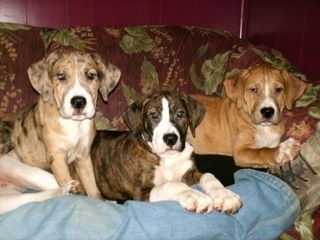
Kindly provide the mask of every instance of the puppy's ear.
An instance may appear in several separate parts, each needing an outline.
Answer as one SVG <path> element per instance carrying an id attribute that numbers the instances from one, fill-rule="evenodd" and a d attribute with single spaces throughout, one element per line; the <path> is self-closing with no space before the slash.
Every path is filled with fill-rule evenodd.
<path id="1" fill-rule="evenodd" d="M 225 79 L 224 82 L 223 82 L 227 97 L 228 97 L 235 103 L 238 108 L 240 108 L 243 106 L 244 102 L 244 97 L 243 99 L 244 93 L 243 78 L 246 76 L 247 72 L 247 70 L 243 70 L 231 78 Z"/>
<path id="2" fill-rule="evenodd" d="M 190 120 L 189 121 L 189 127 L 194 138 L 195 136 L 195 130 L 199 124 L 200 124 L 204 117 L 206 111 L 204 105 L 197 101 L 193 98 L 192 97 L 183 95 L 182 98 L 185 102 L 188 108 L 189 116 Z"/>
<path id="3" fill-rule="evenodd" d="M 51 82 L 49 74 L 49 69 L 59 57 L 59 53 L 53 52 L 48 55 L 48 56 L 33 64 L 28 68 L 28 73 L 29 79 L 33 88 L 40 94 L 44 102 L 48 101 L 52 95 L 53 93 L 52 94 Z"/>
<path id="4" fill-rule="evenodd" d="M 282 72 L 281 70 L 281 75 L 284 77 L 286 85 L 286 88 L 285 105 L 288 110 L 290 110 L 292 107 L 295 101 L 303 94 L 306 89 L 308 85 L 307 83 L 297 78 L 291 74 L 284 70 Z"/>
<path id="5" fill-rule="evenodd" d="M 121 72 L 119 68 L 112 64 L 111 63 L 105 64 L 100 55 L 96 54 L 91 55 L 98 66 L 99 70 L 98 72 L 99 78 L 99 91 L 104 101 L 107 102 L 109 93 L 113 90 L 118 83 L 121 75 Z"/>
<path id="6" fill-rule="evenodd" d="M 127 126 L 131 131 L 135 131 L 141 127 L 142 125 L 141 118 L 142 120 L 142 113 L 143 105 L 141 101 L 137 101 L 132 104 L 128 106 L 125 110 L 122 115 L 124 121 Z"/>

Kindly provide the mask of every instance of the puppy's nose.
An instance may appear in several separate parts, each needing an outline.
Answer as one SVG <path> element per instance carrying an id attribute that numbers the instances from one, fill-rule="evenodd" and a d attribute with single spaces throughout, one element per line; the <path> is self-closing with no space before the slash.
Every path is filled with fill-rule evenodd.
<path id="1" fill-rule="evenodd" d="M 169 146 L 173 146 L 176 143 L 178 138 L 176 134 L 171 133 L 167 133 L 169 134 L 165 134 L 163 137 L 163 141 Z"/>
<path id="2" fill-rule="evenodd" d="M 271 118 L 274 114 L 275 111 L 274 110 L 272 107 L 265 107 L 260 110 L 260 111 L 263 117 L 267 119 Z"/>
<path id="3" fill-rule="evenodd" d="M 86 104 L 86 99 L 84 97 L 80 96 L 76 96 L 71 99 L 71 104 L 73 108 L 80 109 L 84 108 Z"/>

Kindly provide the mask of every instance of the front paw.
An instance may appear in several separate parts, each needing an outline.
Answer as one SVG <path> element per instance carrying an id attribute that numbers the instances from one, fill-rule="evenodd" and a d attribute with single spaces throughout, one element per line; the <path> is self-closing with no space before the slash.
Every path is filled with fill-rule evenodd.
<path id="1" fill-rule="evenodd" d="M 276 159 L 276 163 L 278 164 L 282 164 L 291 161 L 298 155 L 301 148 L 300 143 L 296 140 L 292 138 L 290 138 L 285 141 L 280 143 L 279 148 L 279 153 Z"/>
<path id="2" fill-rule="evenodd" d="M 199 213 L 208 213 L 213 211 L 214 210 L 213 205 L 213 200 L 207 195 L 201 192 L 196 190 L 190 189 L 191 190 L 186 190 L 178 194 L 177 199 L 177 200 L 183 207 L 189 211 Z"/>
<path id="3" fill-rule="evenodd" d="M 68 183 L 61 187 L 61 188 L 63 195 L 76 194 L 81 195 L 85 195 L 85 191 L 82 184 L 77 180 L 72 180 L 68 182 Z"/>
<path id="4" fill-rule="evenodd" d="M 215 210 L 228 214 L 232 214 L 236 213 L 240 209 L 242 205 L 242 201 L 239 195 L 235 194 L 235 193 L 228 189 L 223 187 L 219 187 L 219 188 L 212 189 L 208 194 L 213 200 L 213 205 Z"/>

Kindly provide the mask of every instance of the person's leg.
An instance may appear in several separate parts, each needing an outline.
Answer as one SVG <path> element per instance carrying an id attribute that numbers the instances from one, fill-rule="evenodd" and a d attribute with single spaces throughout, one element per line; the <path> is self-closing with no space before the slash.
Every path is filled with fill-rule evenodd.
<path id="1" fill-rule="evenodd" d="M 172 201 L 150 203 L 134 201 L 128 201 L 123 205 L 107 202 L 103 202 L 92 198 L 77 196 L 70 196 L 53 199 L 43 202 L 29 204 L 12 212 L 0 216 L 0 238 L 49 239 L 191 239 L 265 239 L 275 239 L 278 235 L 292 224 L 299 212 L 299 204 L 295 195 L 285 183 L 271 175 L 253 170 L 241 170 L 236 173 L 235 184 L 228 187 L 243 198 L 243 206 L 237 214 L 229 216 L 218 212 L 207 214 L 198 214 L 188 212 L 177 203 Z"/>

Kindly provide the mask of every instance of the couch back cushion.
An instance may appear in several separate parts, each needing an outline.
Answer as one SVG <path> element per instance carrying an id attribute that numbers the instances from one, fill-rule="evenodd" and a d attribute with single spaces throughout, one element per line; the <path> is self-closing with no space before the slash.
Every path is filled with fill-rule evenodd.
<path id="1" fill-rule="evenodd" d="M 46 53 L 61 48 L 70 47 L 99 54 L 105 59 L 120 68 L 122 74 L 119 84 L 110 95 L 106 104 L 100 97 L 97 104 L 98 113 L 96 119 L 99 128 L 126 129 L 121 116 L 126 106 L 144 95 L 149 94 L 160 89 L 173 89 L 187 94 L 201 92 L 207 94 L 214 94 L 223 95 L 222 80 L 238 71 L 263 61 L 273 61 L 277 64 L 286 61 L 279 53 L 260 48 L 227 33 L 207 28 L 180 26 L 112 26 L 78 27 L 63 29 L 56 29 L 38 28 L 29 26 L 3 23 L 0 27 L 0 96 L 1 100 L 0 111 L 0 117 L 23 110 L 32 104 L 37 99 L 38 95 L 32 88 L 27 76 L 27 68 L 33 63 L 44 57 Z M 292 66 L 286 62 L 286 66 Z"/>

